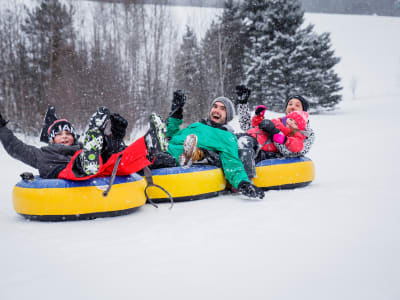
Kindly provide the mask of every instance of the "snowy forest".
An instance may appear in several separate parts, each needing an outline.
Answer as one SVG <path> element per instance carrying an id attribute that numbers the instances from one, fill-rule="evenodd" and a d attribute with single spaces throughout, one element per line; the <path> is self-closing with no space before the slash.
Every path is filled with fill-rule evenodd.
<path id="1" fill-rule="evenodd" d="M 190 103 L 186 108 L 185 121 L 190 122 L 204 117 L 211 99 L 220 95 L 234 98 L 234 87 L 239 84 L 247 84 L 252 90 L 251 105 L 263 103 L 271 110 L 280 111 L 285 100 L 290 94 L 303 94 L 310 100 L 312 113 L 331 110 L 342 100 L 340 79 L 333 69 L 340 60 L 332 49 L 329 33 L 316 34 L 312 25 L 304 25 L 304 11 L 300 1 L 276 0 L 245 0 L 239 4 L 231 0 L 226 1 L 220 17 L 212 22 L 203 36 L 187 25 L 182 36 L 178 36 L 178 29 L 171 19 L 169 7 L 162 5 L 148 5 L 133 3 L 92 3 L 95 18 L 83 21 L 76 16 L 82 2 L 75 1 L 43 0 L 24 5 L 14 4 L 0 10 L 0 110 L 10 121 L 15 130 L 28 134 L 37 135 L 42 125 L 43 114 L 49 104 L 55 105 L 59 114 L 75 123 L 77 128 L 84 129 L 88 117 L 99 105 L 107 105 L 112 111 L 123 112 L 133 129 L 146 124 L 149 112 L 154 111 L 164 114 L 168 112 L 173 89 L 184 89 Z"/>
<path id="2" fill-rule="evenodd" d="M 385 16 L 400 16 L 400 0 L 378 0 L 380 1 L 372 0 L 300 0 L 300 1 L 306 12 L 350 14 L 376 15 Z M 216 7 L 223 8 L 225 0 L 92 0 L 92 1 L 115 2 L 123 2 L 132 1 L 149 4 L 160 4 L 161 2 L 168 3 L 168 5 L 210 7 Z M 242 0 L 235 0 L 241 3 Z"/>

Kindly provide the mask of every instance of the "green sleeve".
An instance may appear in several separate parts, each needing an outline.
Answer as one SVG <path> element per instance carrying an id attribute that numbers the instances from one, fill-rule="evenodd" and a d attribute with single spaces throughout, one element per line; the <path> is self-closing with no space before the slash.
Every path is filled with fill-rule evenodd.
<path id="1" fill-rule="evenodd" d="M 180 119 L 175 118 L 171 117 L 168 119 L 167 132 L 167 137 L 172 137 L 179 131 L 180 127 L 180 125 L 184 122 Z"/>
<path id="2" fill-rule="evenodd" d="M 205 149 L 218 152 L 221 160 L 222 167 L 226 178 L 236 189 L 241 181 L 249 181 L 247 174 L 241 161 L 238 154 L 238 148 L 237 139 L 233 133 L 201 124 L 197 125 L 199 130 L 197 133 L 199 140 L 198 146 Z"/>
<path id="3" fill-rule="evenodd" d="M 249 181 L 247 174 L 244 169 L 244 167 L 241 161 L 238 156 L 237 149 L 237 143 L 227 148 L 223 151 L 219 152 L 220 157 L 222 165 L 225 175 L 226 179 L 231 183 L 233 187 L 238 188 L 239 183 L 242 181 Z"/>

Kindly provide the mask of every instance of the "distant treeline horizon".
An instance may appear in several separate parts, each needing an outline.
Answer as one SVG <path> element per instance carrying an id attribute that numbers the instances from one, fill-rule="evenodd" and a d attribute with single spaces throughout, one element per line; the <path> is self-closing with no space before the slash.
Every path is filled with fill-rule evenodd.
<path id="1" fill-rule="evenodd" d="M 396 16 L 400 16 L 400 0 L 378 0 L 380 1 L 372 0 L 300 0 L 304 8 L 305 12 L 318 13 L 352 14 L 369 15 Z M 224 8 L 224 0 L 90 0 L 88 1 L 118 3 L 159 4 L 164 4 L 178 6 L 190 6 L 207 7 Z M 243 0 L 238 0 L 239 2 L 243 2 Z"/>

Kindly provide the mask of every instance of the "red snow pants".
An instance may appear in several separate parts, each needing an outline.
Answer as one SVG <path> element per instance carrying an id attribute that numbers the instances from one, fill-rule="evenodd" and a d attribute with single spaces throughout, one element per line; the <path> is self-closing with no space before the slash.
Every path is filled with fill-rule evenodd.
<path id="1" fill-rule="evenodd" d="M 77 151 L 71 159 L 66 168 L 61 171 L 58 176 L 59 179 L 77 180 L 85 180 L 90 179 L 96 177 L 102 177 L 111 176 L 114 166 L 119 155 L 122 154 L 121 160 L 116 174 L 118 176 L 122 176 L 129 175 L 143 169 L 147 166 L 153 164 L 147 158 L 148 151 L 143 137 L 141 137 L 126 148 L 123 151 L 113 154 L 104 165 L 100 156 L 100 166 L 99 171 L 95 174 L 83 177 L 76 177 L 72 169 L 75 160 L 82 150 Z"/>

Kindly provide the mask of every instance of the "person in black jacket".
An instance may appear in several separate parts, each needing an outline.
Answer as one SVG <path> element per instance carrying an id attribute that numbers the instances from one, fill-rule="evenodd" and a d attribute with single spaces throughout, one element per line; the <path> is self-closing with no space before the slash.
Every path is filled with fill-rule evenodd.
<path id="1" fill-rule="evenodd" d="M 107 108 L 101 106 L 90 119 L 89 128 L 85 135 L 84 143 L 79 143 L 77 134 L 71 123 L 65 119 L 57 119 L 54 112 L 54 107 L 49 107 L 40 139 L 49 144 L 40 148 L 26 144 L 17 138 L 7 126 L 7 122 L 0 113 L 0 140 L 9 155 L 38 170 L 41 178 L 60 178 L 74 180 L 84 180 L 95 177 L 111 175 L 112 170 L 118 157 L 121 156 L 121 162 L 116 175 L 128 175 L 136 172 L 151 164 L 155 155 L 159 152 L 167 150 L 168 143 L 165 137 L 166 126 L 157 115 L 152 114 L 150 120 L 150 128 L 147 133 L 129 146 L 123 145 L 123 139 L 128 123 L 120 114 L 111 114 Z"/>

